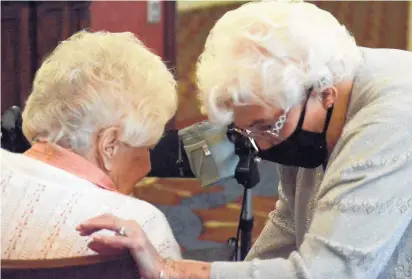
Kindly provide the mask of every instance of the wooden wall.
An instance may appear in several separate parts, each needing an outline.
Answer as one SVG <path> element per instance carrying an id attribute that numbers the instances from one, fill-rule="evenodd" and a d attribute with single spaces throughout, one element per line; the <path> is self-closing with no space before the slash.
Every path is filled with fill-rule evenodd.
<path id="1" fill-rule="evenodd" d="M 359 46 L 377 48 L 384 48 L 407 49 L 408 17 L 408 7 L 409 3 L 405 1 L 307 1 L 313 3 L 319 7 L 331 13 L 352 32 Z"/>
<path id="2" fill-rule="evenodd" d="M 134 33 L 143 43 L 159 55 L 163 57 L 164 51 L 163 39 L 164 35 L 163 17 L 159 23 L 147 23 L 147 1 L 93 1 L 90 6 L 91 20 L 91 28 L 96 31 L 103 30 L 113 32 L 124 32 L 126 31 Z"/>
<path id="3" fill-rule="evenodd" d="M 369 47 L 407 49 L 408 19 L 408 8 L 410 4 L 405 1 L 309 1 L 330 12 L 352 32 L 359 45 Z M 202 51 L 206 38 L 214 24 L 224 13 L 245 3 L 233 1 L 233 2 L 220 5 L 211 5 L 206 8 L 181 9 L 178 16 L 177 27 L 177 68 L 180 99 L 179 110 L 176 116 L 176 127 L 181 128 L 207 118 L 199 112 L 199 104 L 197 98 L 197 90 L 194 73 L 196 61 Z"/>
<path id="4" fill-rule="evenodd" d="M 89 28 L 94 31 L 103 30 L 114 32 L 123 32 L 128 31 L 133 33 L 151 49 L 163 58 L 169 68 L 175 68 L 175 17 L 176 3 L 172 1 L 162 1 L 162 15 L 160 23 L 147 23 L 147 1 L 69 1 L 65 2 L 41 1 L 19 2 L 1 1 L 2 32 L 1 36 L 2 44 L 2 59 L 1 112 L 13 105 L 23 106 L 26 99 L 29 95 L 33 78 L 45 55 L 52 51 L 59 42 L 66 39 L 79 30 Z"/>
<path id="5" fill-rule="evenodd" d="M 412 51 L 412 1 L 409 1 L 408 16 L 408 50 L 411 51 Z"/>
<path id="6" fill-rule="evenodd" d="M 26 99 L 30 93 L 32 80 L 37 69 L 41 63 L 45 55 L 49 53 L 57 46 L 58 42 L 67 38 L 76 31 L 89 27 L 89 12 L 88 10 L 89 2 L 55 2 L 49 1 L 39 2 L 35 1 L 27 2 L 9 2 L 1 1 L 1 36 L 2 44 L 1 49 L 2 53 L 1 66 L 1 112 L 13 105 L 23 106 Z"/>

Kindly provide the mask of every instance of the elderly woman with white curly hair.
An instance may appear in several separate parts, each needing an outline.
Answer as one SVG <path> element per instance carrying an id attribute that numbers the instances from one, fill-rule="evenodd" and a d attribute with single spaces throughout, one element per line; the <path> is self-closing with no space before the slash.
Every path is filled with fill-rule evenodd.
<path id="1" fill-rule="evenodd" d="M 309 3 L 272 2 L 250 3 L 227 13 L 216 23 L 208 38 L 197 68 L 197 74 L 201 100 L 210 119 L 217 123 L 226 125 L 233 122 L 241 134 L 254 138 L 259 146 L 261 157 L 279 164 L 279 200 L 260 236 L 254 244 L 245 262 L 224 262 L 206 263 L 164 260 L 154 250 L 139 226 L 112 216 L 102 216 L 86 221 L 77 228 L 81 231 L 107 228 L 116 230 L 115 224 L 122 224 L 126 229 L 126 236 L 98 237 L 93 242 L 110 247 L 129 247 L 144 278 L 268 278 L 272 279 L 345 278 L 412 278 L 412 74 L 412 53 L 402 50 L 361 48 L 343 26 L 330 14 Z"/>
<path id="2" fill-rule="evenodd" d="M 62 258 L 94 254 L 88 247 L 88 239 L 79 236 L 74 227 L 83 220 L 99 214 L 110 213 L 135 221 L 147 232 L 156 249 L 165 258 L 180 259 L 180 248 L 164 215 L 154 206 L 142 200 L 128 196 L 132 192 L 134 185 L 150 171 L 149 148 L 153 147 L 161 137 L 166 124 L 175 113 L 177 106 L 176 82 L 160 58 L 149 50 L 131 33 L 88 32 L 81 31 L 59 45 L 43 62 L 35 77 L 32 90 L 23 112 L 23 133 L 33 145 L 25 154 L 14 154 L 2 151 L 1 203 L 2 221 L 1 234 L 1 247 L 2 259 L 27 259 Z"/>

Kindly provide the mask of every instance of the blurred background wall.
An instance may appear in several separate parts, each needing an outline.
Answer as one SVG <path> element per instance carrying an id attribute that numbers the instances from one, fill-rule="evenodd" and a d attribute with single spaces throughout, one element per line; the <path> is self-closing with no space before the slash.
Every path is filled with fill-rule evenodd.
<path id="1" fill-rule="evenodd" d="M 35 73 L 45 56 L 53 50 L 59 42 L 66 39 L 76 32 L 82 29 L 101 30 L 116 32 L 131 32 L 138 36 L 145 44 L 164 59 L 170 68 L 174 68 L 174 47 L 175 1 L 160 1 L 160 12 L 158 18 L 154 20 L 149 20 L 149 12 L 148 5 L 157 1 L 60 1 L 31 1 L 27 2 L 7 1 L 1 1 L 1 39 L 2 43 L 1 64 L 1 112 L 13 105 L 22 106 L 30 93 L 32 80 Z"/>
<path id="2" fill-rule="evenodd" d="M 196 60 L 201 52 L 208 33 L 218 18 L 228 11 L 237 7 L 249 1 L 178 1 L 177 34 L 177 75 L 179 82 L 179 91 L 181 95 L 179 111 L 176 116 L 176 127 L 184 127 L 205 118 L 199 111 L 199 106 L 196 96 L 196 90 L 194 74 Z M 330 12 L 352 32 L 360 46 L 370 47 L 408 49 L 412 50 L 412 1 L 309 1 Z"/>
<path id="3" fill-rule="evenodd" d="M 29 94 L 33 77 L 45 55 L 54 49 L 60 40 L 64 40 L 80 29 L 89 28 L 93 30 L 124 31 L 133 32 L 149 47 L 162 57 L 171 69 L 177 68 L 176 75 L 179 82 L 180 106 L 174 122 L 176 127 L 184 127 L 205 117 L 200 114 L 196 96 L 196 88 L 193 75 L 196 59 L 201 52 L 208 33 L 216 21 L 227 11 L 237 7 L 247 1 L 182 1 L 159 1 L 161 9 L 158 21 L 149 23 L 148 12 L 149 5 L 158 1 L 68 1 L 64 2 L 44 1 L 30 1 L 26 2 L 8 1 L 1 1 L 2 45 L 2 57 L 1 112 L 13 105 L 24 106 L 25 100 Z M 388 47 L 412 50 L 412 1 L 314 1 L 315 4 L 331 12 L 352 31 L 360 45 L 374 47 Z"/>
<path id="4" fill-rule="evenodd" d="M 128 31 L 138 35 L 145 45 L 154 50 L 159 55 L 163 57 L 165 51 L 163 42 L 165 29 L 163 23 L 164 17 L 160 17 L 160 23 L 147 24 L 147 1 L 131 1 L 127 2 L 123 1 L 93 1 L 90 5 L 91 28 L 94 30 L 104 30 L 112 32 L 121 32 Z"/>
<path id="5" fill-rule="evenodd" d="M 408 22 L 408 50 L 411 51 L 412 51 L 412 1 L 409 1 L 409 5 Z"/>

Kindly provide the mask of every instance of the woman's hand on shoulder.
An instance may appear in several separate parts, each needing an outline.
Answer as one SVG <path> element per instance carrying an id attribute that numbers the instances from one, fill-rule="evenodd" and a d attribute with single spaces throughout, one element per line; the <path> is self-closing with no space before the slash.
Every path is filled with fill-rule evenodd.
<path id="1" fill-rule="evenodd" d="M 76 228 L 82 236 L 87 236 L 93 233 L 104 229 L 114 231 L 117 235 L 109 236 L 94 236 L 89 244 L 89 248 L 100 254 L 109 254 L 111 255 L 124 253 L 127 250 L 129 250 L 138 267 L 141 278 L 159 278 L 164 260 L 157 251 L 147 237 L 145 233 L 139 225 L 133 220 L 124 220 L 110 214 L 105 214 L 90 219 L 77 226 Z"/>

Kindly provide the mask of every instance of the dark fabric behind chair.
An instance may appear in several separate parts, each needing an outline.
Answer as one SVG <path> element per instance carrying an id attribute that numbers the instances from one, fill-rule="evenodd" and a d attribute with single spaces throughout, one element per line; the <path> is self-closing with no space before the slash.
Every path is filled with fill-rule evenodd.
<path id="1" fill-rule="evenodd" d="M 1 146 L 2 148 L 14 153 L 22 153 L 26 151 L 26 150 L 30 148 L 30 144 L 27 140 L 23 134 L 22 129 L 22 124 L 21 111 L 19 107 L 13 106 L 5 111 L 1 117 Z"/>
<path id="2" fill-rule="evenodd" d="M 195 177 L 191 170 L 186 153 L 184 153 L 183 144 L 180 150 L 179 145 L 179 139 L 177 130 L 171 130 L 167 131 L 155 147 L 150 153 L 151 163 L 152 169 L 148 176 L 155 177 L 178 177 L 193 178 Z M 183 175 L 181 175 L 177 162 L 179 159 L 179 153 L 181 153 L 181 157 L 182 161 L 181 166 L 183 171 Z"/>

